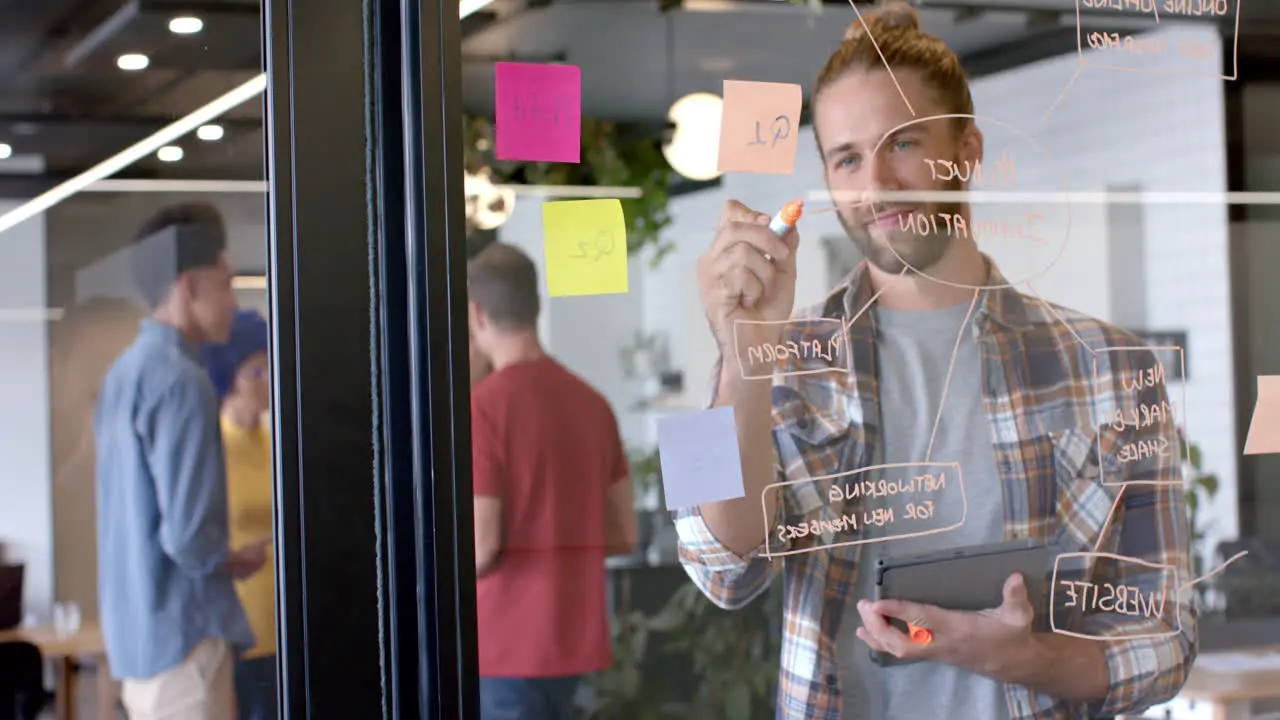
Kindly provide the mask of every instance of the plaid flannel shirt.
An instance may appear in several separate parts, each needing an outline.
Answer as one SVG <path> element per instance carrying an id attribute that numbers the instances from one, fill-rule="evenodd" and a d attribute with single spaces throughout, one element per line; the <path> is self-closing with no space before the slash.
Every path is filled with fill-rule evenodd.
<path id="1" fill-rule="evenodd" d="M 1135 336 L 1100 321 L 1016 292 L 990 263 L 991 279 L 971 314 L 971 330 L 982 352 L 984 398 L 1004 499 L 1004 538 L 1042 538 L 1063 552 L 1104 552 L 1167 567 L 1184 583 L 1190 568 L 1189 533 L 1177 446 L 1170 449 L 1170 457 L 1129 463 L 1136 443 L 1167 437 L 1168 426 L 1138 428 L 1108 419 L 1168 400 L 1162 381 L 1138 391 L 1121 380 L 1155 364 L 1155 357 Z M 740 609 L 760 594 L 780 571 L 784 582 L 784 622 L 776 716 L 788 720 L 838 720 L 841 706 L 836 637 L 856 582 L 860 546 L 822 548 L 835 540 L 830 530 L 857 502 L 834 508 L 827 503 L 833 476 L 873 466 L 881 453 L 874 314 L 859 311 L 873 297 L 863 264 L 819 305 L 797 313 L 784 332 L 782 346 L 827 348 L 845 343 L 840 363 L 793 352 L 774 365 L 772 409 L 776 483 L 786 482 L 765 544 L 741 558 L 716 540 L 696 507 L 676 512 L 681 563 L 707 598 L 725 609 Z M 1014 685 L 1005 685 L 1010 720 L 1059 720 L 1131 714 L 1174 697 L 1184 683 L 1197 654 L 1195 609 L 1174 592 L 1169 609 L 1158 617 L 1114 613 L 1074 614 L 1066 629 L 1104 639 L 1111 688 L 1103 701 L 1090 704 L 1067 702 Z M 1078 576 L 1088 581 L 1159 591 L 1171 574 L 1139 564 L 1076 557 Z M 827 518 L 823 532 L 783 541 L 771 531 L 778 525 L 810 525 Z"/>

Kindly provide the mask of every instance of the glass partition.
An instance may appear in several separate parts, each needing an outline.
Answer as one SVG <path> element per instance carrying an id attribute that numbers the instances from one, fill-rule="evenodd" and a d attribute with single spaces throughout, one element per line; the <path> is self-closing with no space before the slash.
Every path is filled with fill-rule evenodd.
<path id="1" fill-rule="evenodd" d="M 1078 10 L 969 6 L 878 9 L 861 3 L 694 3 L 557 4 L 512 12 L 490 7 L 463 24 L 462 50 L 472 369 L 471 407 L 481 706 L 493 710 L 552 700 L 560 717 L 836 717 L 945 716 L 953 706 L 977 707 L 974 716 L 1038 717 L 1047 711 L 1190 718 L 1196 702 L 1264 711 L 1275 699 L 1263 691 L 1228 697 L 1223 690 L 1242 671 L 1272 672 L 1280 631 L 1267 589 L 1280 574 L 1269 558 L 1266 471 L 1276 420 L 1263 388 L 1269 373 L 1267 212 L 1274 202 L 1265 171 L 1266 87 L 1235 104 L 1237 30 L 1253 10 L 1236 3 L 1082 3 Z M 1232 184 L 1239 124 L 1245 128 L 1247 183 Z M 1231 245 L 1242 241 L 1252 252 L 1247 293 Z"/>
<path id="2" fill-rule="evenodd" d="M 367 257 L 368 225 L 365 114 L 320 113 L 305 88 L 324 86 L 325 99 L 367 95 L 366 8 L 343 11 L 302 2 L 39 3 L 12 9 L 4 22 L 0 103 L 0 345 L 7 373 L 0 383 L 0 451 L 0 717 L 301 717 L 332 691 L 364 718 L 382 708 L 377 556 L 373 410 L 343 415 L 370 398 L 377 356 L 345 349 L 366 346 L 375 326 L 367 300 L 378 286 L 350 254 Z M 324 36 L 323 54 L 296 51 L 284 42 Z M 295 180 L 317 164 L 339 169 L 320 183 Z M 313 528 L 352 512 L 340 538 Z M 295 262 L 301 233 L 317 259 L 304 267 Z M 328 608 L 343 615 L 341 643 L 318 630 L 335 624 Z M 339 363 L 348 375 L 335 379 L 324 364 Z M 313 24 L 294 29 L 290 18 L 299 13 Z M 341 418 L 318 429 L 310 417 Z M 344 139 L 313 143 L 329 131 Z"/>

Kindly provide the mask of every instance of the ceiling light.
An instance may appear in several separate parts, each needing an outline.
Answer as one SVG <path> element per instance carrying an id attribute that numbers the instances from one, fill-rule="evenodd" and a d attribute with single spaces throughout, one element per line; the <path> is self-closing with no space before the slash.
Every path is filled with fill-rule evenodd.
<path id="1" fill-rule="evenodd" d="M 184 157 L 184 152 L 182 148 L 178 146 L 174 146 L 170 145 L 159 148 L 157 155 L 158 159 L 165 162 L 175 162 L 180 160 Z"/>
<path id="2" fill-rule="evenodd" d="M 135 71 L 145 69 L 149 64 L 149 58 L 145 55 L 137 53 L 130 53 L 119 56 L 117 60 L 117 64 L 120 69 L 128 71 Z"/>
<path id="3" fill-rule="evenodd" d="M 673 169 L 683 177 L 696 181 L 712 180 L 722 174 L 717 170 L 720 128 L 723 104 L 722 97 L 709 93 L 694 93 L 678 99 L 670 108 L 667 118 L 676 126 L 670 138 L 663 146 L 663 154 Z"/>
<path id="4" fill-rule="evenodd" d="M 47 210 L 94 183 L 110 177 L 167 143 L 185 136 L 197 128 L 219 117 L 231 109 L 261 95 L 267 87 L 266 73 L 260 73 L 249 80 L 134 144 L 45 192 L 0 215 L 0 233 Z"/>
<path id="5" fill-rule="evenodd" d="M 171 32 L 177 34 L 192 34 L 200 32 L 203 28 L 203 21 L 197 17 L 187 16 L 182 16 L 171 19 L 168 26 Z"/>
<path id="6" fill-rule="evenodd" d="M 205 141 L 216 141 L 222 139 L 224 135 L 224 130 L 221 125 L 213 124 L 208 124 L 198 128 L 196 133 L 198 138 Z"/>
<path id="7" fill-rule="evenodd" d="M 494 0 L 460 0 L 459 5 L 459 12 L 460 18 L 465 18 L 478 11 L 488 6 Z"/>
<path id="8" fill-rule="evenodd" d="M 487 167 L 474 174 L 464 172 L 464 192 L 467 218 L 480 230 L 492 230 L 502 225 L 512 214 L 515 202 L 515 193 L 510 187 L 495 185 Z"/>
<path id="9" fill-rule="evenodd" d="M 0 160 L 7 159 L 12 156 L 12 147 L 8 144 L 4 143 L 0 143 Z"/>

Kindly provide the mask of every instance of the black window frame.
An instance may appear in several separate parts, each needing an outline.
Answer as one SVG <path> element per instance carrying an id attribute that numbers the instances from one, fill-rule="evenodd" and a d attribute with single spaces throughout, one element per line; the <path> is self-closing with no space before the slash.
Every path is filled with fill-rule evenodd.
<path id="1" fill-rule="evenodd" d="M 268 289 L 272 338 L 278 657 L 282 718 L 477 718 L 478 712 L 473 550 L 469 439 L 469 391 L 465 291 L 465 232 L 462 193 L 460 29 L 457 1 L 378 0 L 344 4 L 327 0 L 263 0 L 263 53 L 268 81 L 265 108 L 268 197 Z"/>

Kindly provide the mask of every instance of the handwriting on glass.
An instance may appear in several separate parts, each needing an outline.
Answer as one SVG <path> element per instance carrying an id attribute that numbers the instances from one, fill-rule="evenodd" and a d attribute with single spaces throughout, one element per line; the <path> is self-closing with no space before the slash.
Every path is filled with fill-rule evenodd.
<path id="1" fill-rule="evenodd" d="M 1229 12 L 1229 0 L 1163 0 L 1160 11 L 1169 14 L 1178 14 L 1191 16 L 1224 15 Z M 1137 12 L 1150 13 L 1156 10 L 1157 0 L 1082 0 L 1083 7 L 1090 9 L 1112 9 Z"/>
<path id="2" fill-rule="evenodd" d="M 1013 156 L 1006 148 L 995 162 L 995 170 L 984 173 L 983 165 L 981 160 L 971 162 L 965 159 L 963 162 L 943 159 L 923 159 L 930 168 L 932 179 L 936 181 L 952 181 L 956 180 L 978 186 L 987 185 L 1011 186 L 1016 182 L 1016 173 Z"/>
<path id="3" fill-rule="evenodd" d="M 1127 427 L 1139 429 L 1169 423 L 1175 420 L 1176 408 L 1166 400 L 1156 403 L 1139 405 L 1126 412 L 1118 408 L 1109 421 L 1112 428 L 1120 432 Z M 1121 464 L 1154 457 L 1166 458 L 1170 456 L 1170 441 L 1162 436 L 1128 443 L 1121 448 L 1117 458 Z M 1161 387 L 1165 384 L 1166 372 L 1163 364 L 1158 362 L 1154 366 L 1139 370 L 1129 375 L 1121 375 L 1121 386 L 1127 392 L 1137 392 L 1145 389 Z"/>
<path id="4" fill-rule="evenodd" d="M 778 142 L 789 138 L 791 134 L 791 119 L 786 115 L 779 115 L 773 120 L 770 130 L 772 137 L 771 141 L 766 141 L 762 136 L 762 124 L 758 119 L 755 123 L 755 139 L 748 144 L 753 146 L 768 144 L 772 147 L 776 146 Z"/>
<path id="5" fill-rule="evenodd" d="M 1036 235 L 1032 227 L 1034 223 L 1044 220 L 1044 216 L 1038 212 L 1019 212 L 1014 219 L 988 220 L 978 219 L 971 222 L 962 215 L 955 213 L 933 213 L 929 214 L 903 213 L 898 215 L 900 230 L 923 236 L 935 236 L 941 234 L 954 237 L 984 240 L 997 237 L 1026 240 L 1041 244 L 1047 244 L 1047 240 Z"/>
<path id="6" fill-rule="evenodd" d="M 1059 580 L 1070 600 L 1062 607 L 1080 607 L 1082 611 L 1114 612 L 1120 614 L 1145 616 L 1151 618 L 1160 618 L 1163 612 L 1166 600 L 1166 592 L 1161 590 L 1157 604 L 1155 591 L 1148 593 L 1145 601 L 1139 588 L 1131 586 L 1116 586 L 1109 583 L 1097 584 L 1081 581 Z"/>
<path id="7" fill-rule="evenodd" d="M 779 540 L 783 542 L 813 534 L 855 532 L 861 527 L 884 527 L 900 520 L 929 520 L 935 516 L 935 504 L 933 500 L 917 498 L 906 503 L 896 515 L 894 508 L 877 508 L 839 515 L 832 519 L 816 519 L 796 525 L 778 525 L 776 530 Z M 833 503 L 855 498 L 873 498 L 941 492 L 946 489 L 946 472 L 935 474 L 928 474 L 894 480 L 864 480 L 832 485 L 828 492 L 828 500 Z"/>
<path id="8" fill-rule="evenodd" d="M 615 242 L 613 233 L 603 230 L 598 232 L 594 239 L 582 239 L 577 242 L 578 252 L 569 256 L 573 259 L 585 259 L 596 263 L 613 252 Z"/>
<path id="9" fill-rule="evenodd" d="M 570 103 L 570 98 L 557 93 L 548 96 L 537 92 L 519 92 L 513 93 L 512 104 L 512 118 L 527 123 L 537 123 L 555 126 L 560 124 L 562 117 L 562 112 Z"/>
<path id="10" fill-rule="evenodd" d="M 821 359 L 831 362 L 840 357 L 844 344 L 843 333 L 836 332 L 825 344 L 819 340 L 806 340 L 798 342 L 791 341 L 775 345 L 765 344 L 747 347 L 748 364 L 772 363 L 793 358 L 802 360 L 813 359 Z"/>
<path id="11" fill-rule="evenodd" d="M 1118 50 L 1134 54 L 1163 54 L 1168 52 L 1169 44 L 1165 37 L 1136 37 L 1132 35 L 1113 32 L 1094 32 L 1089 33 L 1086 37 L 1089 47 L 1095 49 Z M 1180 39 L 1177 44 L 1177 50 L 1180 55 L 1194 59 L 1202 59 L 1210 57 L 1219 52 L 1217 44 L 1187 39 Z"/>

